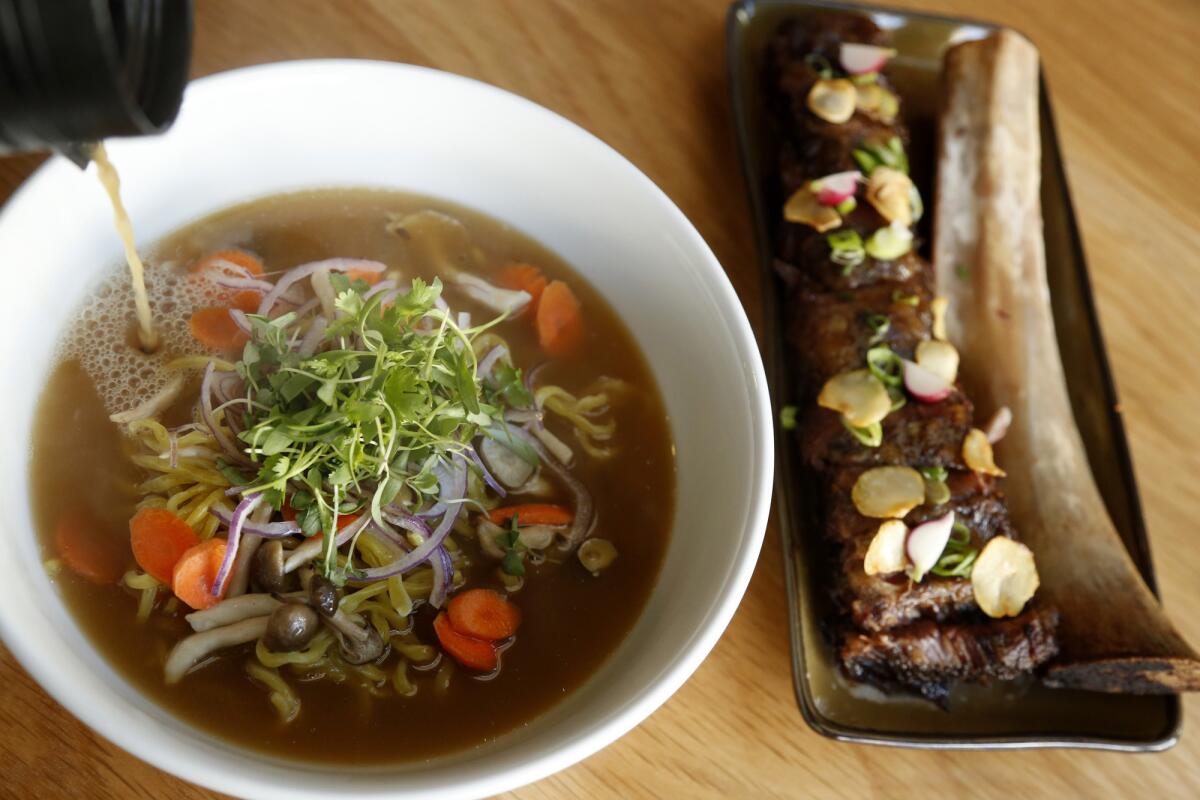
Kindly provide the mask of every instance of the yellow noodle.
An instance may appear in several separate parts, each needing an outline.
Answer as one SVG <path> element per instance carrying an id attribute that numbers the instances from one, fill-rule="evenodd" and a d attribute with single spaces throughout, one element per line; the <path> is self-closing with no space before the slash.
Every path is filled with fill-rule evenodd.
<path id="1" fill-rule="evenodd" d="M 387 579 L 388 595 L 392 606 L 398 614 L 407 617 L 412 613 L 413 605 L 411 598 L 407 590 L 402 576 L 393 576 Z"/>
<path id="2" fill-rule="evenodd" d="M 140 570 L 130 570 L 123 575 L 122 582 L 130 588 L 138 590 L 151 589 L 156 589 L 161 585 L 159 581 L 152 576 Z"/>
<path id="3" fill-rule="evenodd" d="M 306 648 L 298 651 L 282 653 L 276 653 L 269 650 L 264 644 L 261 639 L 256 643 L 255 652 L 257 658 L 265 667 L 276 668 L 285 664 L 313 664 L 325 656 L 326 652 L 334 641 L 334 635 L 327 630 L 323 630 L 315 636 Z"/>
<path id="4" fill-rule="evenodd" d="M 392 678 L 393 687 L 397 693 L 402 696 L 411 697 L 417 693 L 417 686 L 408 679 L 407 670 L 408 665 L 406 661 L 400 660 L 397 665 Z"/>
<path id="5" fill-rule="evenodd" d="M 277 711 L 283 723 L 291 723 L 299 713 L 301 705 L 299 697 L 276 670 L 266 668 L 252 660 L 248 660 L 245 665 L 245 669 L 251 678 L 265 685 L 270 691 L 270 701 Z"/>
<path id="6" fill-rule="evenodd" d="M 383 603 L 378 600 L 371 600 L 360 605 L 358 609 L 359 613 L 367 613 L 380 616 L 384 622 L 383 627 L 375 625 L 382 637 L 386 639 L 390 634 L 391 630 L 402 630 L 408 626 L 407 619 L 390 606 Z"/>
<path id="7" fill-rule="evenodd" d="M 377 581 L 351 594 L 346 595 L 339 603 L 339 607 L 348 613 L 352 613 L 356 611 L 361 603 L 382 593 L 387 590 L 387 585 L 385 581 Z"/>
<path id="8" fill-rule="evenodd" d="M 136 618 L 139 623 L 144 623 L 149 617 L 153 609 L 158 592 L 157 587 L 141 590 Z"/>
<path id="9" fill-rule="evenodd" d="M 397 643 L 393 645 L 394 649 L 408 660 L 415 663 L 424 664 L 433 660 L 437 653 L 436 649 L 430 645 L 420 644 Z"/>
<path id="10" fill-rule="evenodd" d="M 449 688 L 454 669 L 451 659 L 443 659 L 436 673 L 434 680 L 434 686 L 436 691 L 440 694 L 445 694 Z"/>

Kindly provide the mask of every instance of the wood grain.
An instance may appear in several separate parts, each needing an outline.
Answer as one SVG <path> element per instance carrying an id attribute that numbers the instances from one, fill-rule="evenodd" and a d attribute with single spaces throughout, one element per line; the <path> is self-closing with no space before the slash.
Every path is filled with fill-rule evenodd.
<path id="1" fill-rule="evenodd" d="M 891 0 L 891 4 L 986 18 L 1016 26 L 1041 47 L 1101 316 L 1128 427 L 1165 605 L 1182 634 L 1200 643 L 1200 547 L 1194 530 L 1200 510 L 1200 426 L 1193 421 L 1200 380 L 1194 341 L 1200 297 L 1200 161 L 1195 154 L 1200 102 L 1193 78 L 1200 72 L 1200 5 L 1190 0 L 1014 0 L 1001 4 L 977 0 Z M 724 0 L 510 0 L 352 2 L 200 0 L 193 71 L 198 75 L 271 60 L 337 56 L 376 58 L 427 65 L 488 81 L 540 103 L 586 127 L 628 157 L 676 201 L 712 246 L 757 325 L 760 301 L 757 265 L 729 119 L 723 44 Z M 613 746 L 561 774 L 511 794 L 513 798 L 606 797 L 816 797 L 1200 797 L 1200 737 L 1189 731 L 1174 751 L 1146 756 L 1060 751 L 937 754 L 852 746 L 825 741 L 804 726 L 792 696 L 779 547 L 772 527 L 748 594 L 725 636 L 691 681 L 649 720 Z M 0 651 L 0 797 L 214 797 L 142 763 L 95 736 L 48 698 L 6 652 Z M 0 160 L 0 196 L 7 196 L 36 164 L 37 158 Z M 1185 700 L 1185 714 L 1200 715 L 1200 696 Z"/>

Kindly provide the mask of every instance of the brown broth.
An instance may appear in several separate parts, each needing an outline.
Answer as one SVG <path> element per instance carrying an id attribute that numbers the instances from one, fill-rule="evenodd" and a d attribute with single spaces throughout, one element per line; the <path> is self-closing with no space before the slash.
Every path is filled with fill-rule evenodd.
<path id="1" fill-rule="evenodd" d="M 321 190 L 263 199 L 217 213 L 168 237 L 153 250 L 152 264 L 186 263 L 214 249 L 237 246 L 259 253 L 271 272 L 332 255 L 366 257 L 405 267 L 403 243 L 385 230 L 386 214 L 433 207 L 462 219 L 484 256 L 483 276 L 512 261 L 528 262 L 569 283 L 582 301 L 587 337 L 578 357 L 550 364 L 538 378 L 578 393 L 601 374 L 620 378 L 636 388 L 628 400 L 615 406 L 618 454 L 606 462 L 589 459 L 578 446 L 575 473 L 591 489 L 599 513 L 596 535 L 613 541 L 621 555 L 599 579 L 588 574 L 573 557 L 559 567 L 530 567 L 523 589 L 513 597 L 523 612 L 522 626 L 497 678 L 485 682 L 456 667 L 446 694 L 434 690 L 434 673 L 407 672 L 420 689 L 412 698 L 399 697 L 388 685 L 382 697 L 326 681 L 302 682 L 285 669 L 281 672 L 303 700 L 300 716 L 288 726 L 279 721 L 265 691 L 246 677 L 243 666 L 253 656 L 249 646 L 230 651 L 173 686 L 164 685 L 162 665 L 169 648 L 190 630 L 181 617 L 154 613 L 144 625 L 136 621 L 137 594 L 121 587 L 95 585 L 62 567 L 55 581 L 83 631 L 122 675 L 172 713 L 230 742 L 283 757 L 332 762 L 379 763 L 423 760 L 478 746 L 531 721 L 585 681 L 617 647 L 640 615 L 657 577 L 673 516 L 676 471 L 669 427 L 656 384 L 628 330 L 604 300 L 557 257 L 527 237 L 487 217 L 432 199 L 385 191 Z M 32 504 L 47 558 L 54 558 L 54 526 L 64 513 L 79 506 L 98 517 L 103 539 L 131 566 L 127 524 L 138 498 L 132 489 L 140 474 L 123 453 L 123 436 L 112 423 L 86 372 L 69 360 L 57 366 L 43 394 L 32 446 Z M 518 318 L 501 326 L 517 363 L 527 369 L 543 360 L 529 319 Z M 468 585 L 500 587 L 494 567 L 462 536 L 457 539 L 472 555 Z M 430 613 L 418 611 L 415 631 L 425 643 L 433 643 Z M 566 442 L 575 442 L 568 429 L 551 421 L 550 427 Z"/>

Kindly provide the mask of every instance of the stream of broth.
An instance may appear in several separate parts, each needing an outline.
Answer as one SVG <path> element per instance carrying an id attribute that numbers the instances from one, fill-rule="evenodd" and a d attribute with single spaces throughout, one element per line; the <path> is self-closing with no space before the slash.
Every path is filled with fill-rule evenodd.
<path id="1" fill-rule="evenodd" d="M 96 164 L 98 177 L 108 196 L 113 209 L 115 227 L 122 242 L 130 276 L 135 306 L 139 341 L 143 351 L 152 352 L 158 347 L 158 341 L 145 284 L 145 268 L 136 246 L 131 221 L 121 198 L 119 175 L 108 157 L 104 143 L 97 143 L 91 150 L 91 159 Z"/>
<path id="2" fill-rule="evenodd" d="M 427 198 L 386 191 L 322 190 L 268 198 L 228 209 L 182 229 L 159 243 L 148 255 L 150 288 L 163 332 L 163 347 L 143 365 L 179 354 L 175 331 L 187 305 L 177 299 L 159 300 L 156 291 L 172 273 L 182 281 L 192 260 L 218 249 L 239 247 L 258 253 L 272 275 L 303 262 L 334 256 L 369 257 L 431 279 L 430 265 L 413 262 L 402 238 L 386 230 L 389 215 L 430 208 L 462 219 L 483 259 L 479 274 L 486 278 L 513 261 L 535 264 L 550 277 L 568 281 L 581 300 L 588 332 L 576 358 L 548 362 L 537 379 L 579 393 L 601 374 L 619 378 L 634 387 L 626 400 L 614 406 L 617 454 L 607 462 L 578 456 L 574 472 L 593 494 L 599 516 L 595 535 L 611 540 L 620 552 L 617 561 L 597 579 L 571 559 L 559 568 L 533 567 L 515 601 L 522 610 L 522 626 L 497 678 L 480 682 L 462 669 L 452 670 L 447 692 L 435 687 L 435 672 L 407 672 L 419 691 L 410 698 L 387 691 L 381 696 L 327 681 L 302 682 L 283 672 L 302 700 L 301 715 L 291 724 L 280 723 L 264 691 L 243 672 L 251 648 L 241 647 L 195 671 L 176 687 L 164 684 L 162 668 L 167 651 L 190 630 L 180 615 L 153 614 L 145 624 L 136 622 L 137 594 L 118 586 L 97 586 L 62 568 L 54 579 L 81 628 L 121 675 L 172 713 L 232 743 L 287 758 L 326 762 L 370 764 L 419 761 L 475 748 L 528 723 L 583 683 L 615 650 L 640 615 L 657 578 L 674 513 L 675 463 L 668 422 L 654 379 L 627 328 L 600 295 L 559 258 L 529 238 L 486 216 Z M 32 448 L 32 505 L 47 557 L 54 559 L 53 529 L 66 512 L 79 507 L 98 520 L 97 536 L 130 565 L 128 521 L 138 498 L 132 487 L 143 477 L 126 456 L 127 441 L 112 421 L 93 372 L 104 361 L 73 358 L 70 354 L 120 346 L 128 330 L 113 332 L 115 315 L 83 319 L 65 332 L 61 359 L 42 395 Z M 529 368 L 544 361 L 531 320 L 519 317 L 500 326 L 517 364 Z M 468 583 L 500 588 L 495 565 L 479 553 L 473 539 L 458 538 L 471 558 Z M 104 285 L 117 309 L 127 308 L 129 287 L 115 270 Z M 195 391 L 186 393 L 162 421 L 170 425 L 190 420 Z M 434 642 L 429 609 L 417 613 L 415 632 L 424 642 Z M 447 301 L 483 320 L 491 315 L 448 290 Z M 547 425 L 566 441 L 575 443 L 568 429 L 551 419 Z"/>

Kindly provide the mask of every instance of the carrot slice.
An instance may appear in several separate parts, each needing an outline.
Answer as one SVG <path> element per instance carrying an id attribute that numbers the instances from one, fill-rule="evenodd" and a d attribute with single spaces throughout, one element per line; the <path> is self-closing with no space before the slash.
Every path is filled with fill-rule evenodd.
<path id="1" fill-rule="evenodd" d="M 200 540 L 185 521 L 167 509 L 157 508 L 146 508 L 138 511 L 130 521 L 130 540 L 135 560 L 143 570 L 161 582 L 170 586 L 176 565 L 185 552 L 199 544 Z"/>
<path id="2" fill-rule="evenodd" d="M 206 307 L 198 310 L 192 315 L 190 322 L 191 333 L 200 343 L 212 350 L 225 351 L 233 350 L 243 346 L 249 339 L 246 333 L 239 328 L 231 316 L 229 307 Z"/>
<path id="3" fill-rule="evenodd" d="M 226 541 L 222 539 L 209 539 L 194 546 L 183 553 L 175 566 L 171 585 L 176 596 L 183 602 L 194 609 L 201 610 L 216 604 L 222 598 L 212 595 L 212 587 L 225 555 Z"/>
<path id="4" fill-rule="evenodd" d="M 454 629 L 446 613 L 439 613 L 434 622 L 434 628 L 443 650 L 465 667 L 480 672 L 492 672 L 498 664 L 498 651 L 493 643 L 465 636 Z"/>
<path id="5" fill-rule="evenodd" d="M 347 279 L 352 282 L 361 280 L 371 285 L 378 283 L 384 277 L 384 273 L 357 269 L 349 269 L 344 273 Z"/>
<path id="6" fill-rule="evenodd" d="M 190 265 L 189 271 L 197 273 L 212 269 L 220 269 L 229 274 L 235 274 L 220 262 L 224 261 L 243 268 L 254 276 L 261 276 L 264 272 L 264 267 L 262 261 L 248 252 L 238 249 L 227 249 L 214 252 L 197 260 Z"/>
<path id="7" fill-rule="evenodd" d="M 447 607 L 450 622 L 456 632 L 474 638 L 493 642 L 513 636 L 519 626 L 521 615 L 518 607 L 494 590 L 478 588 L 462 592 L 451 599 Z"/>
<path id="8" fill-rule="evenodd" d="M 250 289 L 237 292 L 231 299 L 229 307 L 238 309 L 246 313 L 256 313 L 263 297 L 263 293 Z"/>
<path id="9" fill-rule="evenodd" d="M 71 570 L 96 584 L 114 584 L 122 573 L 123 561 L 116 548 L 106 537 L 99 523 L 86 512 L 76 509 L 66 513 L 57 523 L 55 537 L 55 549 L 62 560 Z"/>
<path id="10" fill-rule="evenodd" d="M 581 344 L 583 336 L 583 326 L 580 303 L 574 293 L 565 283 L 556 280 L 550 282 L 541 294 L 536 313 L 536 326 L 541 347 L 548 354 L 554 356 L 568 356 Z"/>
<path id="11" fill-rule="evenodd" d="M 524 504 L 493 509 L 489 514 L 489 520 L 498 525 L 506 525 L 512 517 L 517 516 L 519 525 L 566 525 L 571 523 L 574 518 L 573 512 L 569 509 L 562 506 L 550 504 Z"/>
<path id="12" fill-rule="evenodd" d="M 539 268 L 529 264 L 517 263 L 504 267 L 500 272 L 498 278 L 500 285 L 508 289 L 524 291 L 531 295 L 533 301 L 526 307 L 532 310 L 536 309 L 540 298 L 547 285 L 547 280 Z"/>

